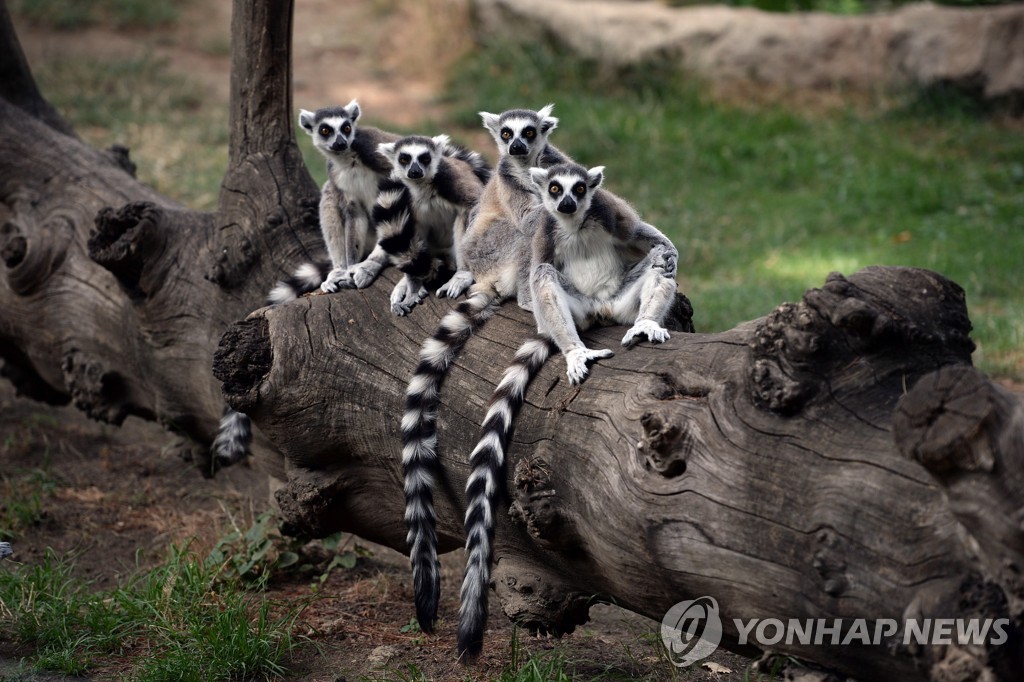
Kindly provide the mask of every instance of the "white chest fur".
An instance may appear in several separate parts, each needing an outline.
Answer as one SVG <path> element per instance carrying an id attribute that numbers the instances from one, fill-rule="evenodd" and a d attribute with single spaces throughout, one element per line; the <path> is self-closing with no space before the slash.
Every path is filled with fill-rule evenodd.
<path id="1" fill-rule="evenodd" d="M 618 242 L 604 230 L 589 228 L 562 235 L 555 243 L 556 266 L 579 292 L 586 296 L 600 300 L 610 299 L 618 290 L 623 279 L 623 263 Z"/>
<path id="2" fill-rule="evenodd" d="M 376 199 L 378 184 L 381 178 L 377 173 L 360 162 L 354 152 L 333 160 L 330 168 L 331 178 L 334 183 L 342 192 L 349 201 L 353 201 L 363 206 L 367 211 L 371 210 Z"/>

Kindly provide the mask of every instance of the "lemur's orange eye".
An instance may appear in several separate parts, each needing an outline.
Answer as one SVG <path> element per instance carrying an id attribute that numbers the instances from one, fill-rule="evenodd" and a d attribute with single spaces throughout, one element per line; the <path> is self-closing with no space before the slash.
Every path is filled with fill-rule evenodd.
<path id="1" fill-rule="evenodd" d="M 330 136 L 333 131 L 331 127 L 327 125 L 322 125 L 319 129 L 319 133 L 322 137 L 326 137 Z"/>
<path id="2" fill-rule="evenodd" d="M 346 124 L 342 126 L 342 132 L 347 135 L 351 132 L 352 128 L 350 124 Z"/>
<path id="3" fill-rule="evenodd" d="M 536 134 L 536 130 L 531 127 L 527 127 L 523 132 L 524 137 L 528 139 L 533 139 Z"/>
<path id="4" fill-rule="evenodd" d="M 549 193 L 554 196 L 556 196 L 561 193 L 561 187 L 556 183 L 552 183 L 549 187 Z"/>
<path id="5" fill-rule="evenodd" d="M 573 191 L 577 196 L 583 196 L 586 192 L 586 187 L 584 183 L 578 183 L 574 186 Z"/>
<path id="6" fill-rule="evenodd" d="M 512 131 L 507 128 L 501 130 L 501 138 L 506 141 L 512 138 Z"/>

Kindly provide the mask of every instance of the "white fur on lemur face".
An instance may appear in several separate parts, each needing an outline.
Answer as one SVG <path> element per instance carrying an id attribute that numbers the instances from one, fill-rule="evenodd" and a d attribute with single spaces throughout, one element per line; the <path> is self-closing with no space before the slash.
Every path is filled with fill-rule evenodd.
<path id="1" fill-rule="evenodd" d="M 352 100 L 346 107 L 329 107 L 319 109 L 315 112 L 300 110 L 299 123 L 312 138 L 315 148 L 329 158 L 347 151 L 351 146 L 356 134 L 356 124 L 361 112 L 360 108 L 356 100 Z"/>
<path id="2" fill-rule="evenodd" d="M 575 164 L 560 164 L 546 169 L 530 168 L 530 177 L 537 186 L 543 204 L 546 210 L 564 224 L 578 227 L 582 222 L 592 201 L 595 191 L 602 185 L 604 166 L 599 166 L 586 170 Z"/>
<path id="3" fill-rule="evenodd" d="M 378 150 L 393 166 L 392 178 L 402 182 L 425 183 L 431 181 L 437 172 L 441 158 L 449 141 L 448 135 L 439 135 L 432 138 L 420 136 L 410 136 L 391 143 L 379 145 Z"/>
<path id="4" fill-rule="evenodd" d="M 507 155 L 517 158 L 536 159 L 546 143 L 548 135 L 557 127 L 558 119 L 550 115 L 554 105 L 550 104 L 536 112 L 522 109 L 509 110 L 499 115 L 486 112 L 479 112 L 485 126 L 495 140 L 500 155 Z"/>

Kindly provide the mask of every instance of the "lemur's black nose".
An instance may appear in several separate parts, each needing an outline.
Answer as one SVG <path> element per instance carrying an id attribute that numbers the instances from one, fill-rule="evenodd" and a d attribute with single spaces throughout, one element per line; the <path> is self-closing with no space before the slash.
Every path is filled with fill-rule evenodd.
<path id="1" fill-rule="evenodd" d="M 567 214 L 573 214 L 577 209 L 577 202 L 568 196 L 564 196 L 558 205 L 557 210 L 562 213 Z"/>
<path id="2" fill-rule="evenodd" d="M 339 152 L 347 150 L 347 142 L 343 140 L 338 140 L 331 144 L 331 151 Z"/>
<path id="3" fill-rule="evenodd" d="M 526 155 L 529 149 L 526 143 L 521 140 L 517 138 L 512 143 L 509 148 L 510 155 Z"/>
<path id="4" fill-rule="evenodd" d="M 407 175 L 410 179 L 419 179 L 424 177 L 424 171 L 418 163 L 414 163 L 408 170 Z"/>

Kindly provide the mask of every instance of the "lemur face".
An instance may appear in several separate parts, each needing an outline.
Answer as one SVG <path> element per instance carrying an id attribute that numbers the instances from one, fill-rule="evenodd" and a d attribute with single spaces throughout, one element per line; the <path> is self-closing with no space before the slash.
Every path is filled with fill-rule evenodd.
<path id="1" fill-rule="evenodd" d="M 330 107 L 319 109 L 315 112 L 301 110 L 299 117 L 299 123 L 313 139 L 314 146 L 322 153 L 328 156 L 336 155 L 348 150 L 351 146 L 356 134 L 356 122 L 361 113 L 358 103 L 354 100 L 344 107 Z"/>
<path id="2" fill-rule="evenodd" d="M 588 170 L 577 164 L 560 164 L 547 169 L 531 168 L 530 175 L 537 187 L 544 207 L 553 215 L 577 219 L 581 218 L 589 208 L 595 192 L 603 182 L 603 167 L 599 166 Z"/>
<path id="3" fill-rule="evenodd" d="M 386 143 L 379 145 L 378 152 L 388 159 L 392 166 L 392 177 L 397 180 L 416 183 L 430 181 L 436 173 L 448 139 L 444 134 L 433 138 L 414 136 L 402 138 L 393 143 Z"/>
<path id="4" fill-rule="evenodd" d="M 546 143 L 548 135 L 557 127 L 558 119 L 550 116 L 553 105 L 548 105 L 539 111 L 513 109 L 497 115 L 486 112 L 480 112 L 484 125 L 488 129 L 498 146 L 499 154 L 534 161 Z"/>

